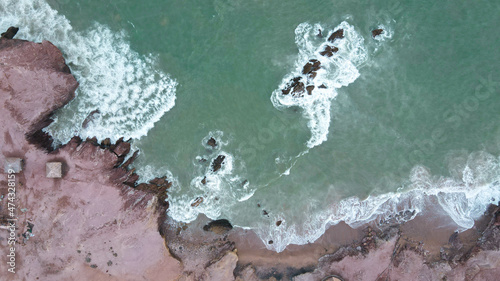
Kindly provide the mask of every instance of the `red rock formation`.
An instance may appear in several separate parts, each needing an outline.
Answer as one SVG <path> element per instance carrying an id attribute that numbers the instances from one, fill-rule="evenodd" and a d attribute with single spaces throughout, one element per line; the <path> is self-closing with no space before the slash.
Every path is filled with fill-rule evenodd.
<path id="1" fill-rule="evenodd" d="M 9 112 L 12 117 L 21 127 L 24 132 L 29 133 L 38 130 L 53 111 L 62 107 L 74 98 L 74 93 L 78 85 L 77 81 L 70 73 L 69 69 L 66 65 L 61 53 L 54 45 L 47 41 L 38 44 L 21 40 L 0 38 L 0 78 L 2 82 L 0 86 L 0 101 Z"/>
<path id="2" fill-rule="evenodd" d="M 78 85 L 65 63 L 61 53 L 55 46 L 46 41 L 39 44 L 20 40 L 12 40 L 1 38 L 0 43 L 0 123 L 1 163 L 4 157 L 19 157 L 25 159 L 25 170 L 16 175 L 16 198 L 15 202 L 16 234 L 16 275 L 9 277 L 6 268 L 6 256 L 2 254 L 0 261 L 1 276 L 12 280 L 82 280 L 174 280 L 181 274 L 181 264 L 169 254 L 158 231 L 158 217 L 165 212 L 166 205 L 157 204 L 160 192 L 166 198 L 166 188 L 161 192 L 157 190 L 139 190 L 126 185 L 135 186 L 138 177 L 128 166 L 137 154 L 123 165 L 119 166 L 130 149 L 130 144 L 122 140 L 117 144 L 99 145 L 95 139 L 83 141 L 76 136 L 68 144 L 50 153 L 40 150 L 34 143 L 46 148 L 50 144 L 41 129 L 49 123 L 48 119 L 53 111 L 63 106 L 74 97 L 74 92 Z M 45 163 L 53 161 L 63 162 L 63 179 L 45 178 Z M 3 229 L 9 215 L 6 200 L 1 200 L 0 208 L 0 223 Z M 7 174 L 1 174 L 0 194 L 6 196 L 6 184 Z M 0 243 L 0 252 L 7 253 L 7 243 Z"/>

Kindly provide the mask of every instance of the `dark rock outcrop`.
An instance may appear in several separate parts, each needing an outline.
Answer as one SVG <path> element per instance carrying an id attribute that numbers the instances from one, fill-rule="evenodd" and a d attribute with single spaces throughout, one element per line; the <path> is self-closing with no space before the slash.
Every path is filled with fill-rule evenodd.
<path id="1" fill-rule="evenodd" d="M 376 30 L 372 30 L 372 37 L 374 38 L 382 34 L 384 30 L 382 29 L 374 29 Z"/>
<path id="2" fill-rule="evenodd" d="M 331 34 L 329 38 L 328 39 L 329 42 L 333 43 L 336 39 L 340 39 L 344 38 L 344 31 L 343 29 L 339 29 L 337 30 Z"/>
<path id="3" fill-rule="evenodd" d="M 321 67 L 321 62 L 315 59 L 312 59 L 303 67 L 302 74 L 308 74 L 314 71 L 316 71 L 320 69 Z"/>
<path id="4" fill-rule="evenodd" d="M 311 95 L 313 90 L 315 87 L 314 85 L 309 85 L 311 86 L 307 86 L 306 89 L 309 95 Z"/>
<path id="5" fill-rule="evenodd" d="M 9 39 L 13 39 L 15 35 L 16 35 L 19 30 L 19 28 L 10 26 L 7 31 L 1 34 L 1 38 Z"/>
<path id="6" fill-rule="evenodd" d="M 282 91 L 282 95 L 288 95 L 291 91 L 292 96 L 297 97 L 302 97 L 306 90 L 310 96 L 315 86 L 307 86 L 301 81 L 303 77 L 297 76 L 292 79 L 285 87 Z M 304 66 L 302 70 L 302 74 L 309 76 L 309 79 L 314 79 L 317 74 L 317 70 L 321 69 L 321 62 L 316 59 L 310 59 Z"/>
<path id="7" fill-rule="evenodd" d="M 288 95 L 293 88 L 294 92 L 298 92 L 295 89 L 299 84 L 302 77 L 301 77 L 297 76 L 299 77 L 294 77 L 282 91 L 283 96 L 284 95 Z"/>
<path id="8" fill-rule="evenodd" d="M 232 229 L 233 228 L 231 224 L 228 220 L 224 219 L 218 219 L 220 220 L 216 220 L 212 221 L 203 227 L 204 232 L 205 231 L 210 231 L 217 234 L 221 235 L 226 233 Z"/>
<path id="9" fill-rule="evenodd" d="M 325 47 L 325 51 L 324 49 L 321 53 L 320 51 L 320 55 L 324 56 L 331 57 L 334 55 L 332 54 L 338 52 L 339 49 L 337 47 L 333 46 L 333 47 L 328 45 L 328 46 Z"/>
<path id="10" fill-rule="evenodd" d="M 95 119 L 95 115 L 100 114 L 100 111 L 97 109 L 89 113 L 89 114 L 85 119 L 82 124 L 82 128 L 87 128 L 89 123 Z"/>
<path id="11" fill-rule="evenodd" d="M 305 87 L 304 83 L 300 82 L 299 83 L 298 82 L 294 88 L 293 87 L 292 95 L 295 96 L 301 96 L 300 93 L 301 95 L 304 91 Z"/>
<path id="12" fill-rule="evenodd" d="M 212 146 L 210 147 L 214 147 L 218 145 L 217 144 L 216 140 L 212 137 L 207 141 L 207 145 Z"/>
<path id="13" fill-rule="evenodd" d="M 200 205 L 204 200 L 204 198 L 202 197 L 197 197 L 191 205 L 191 207 L 196 207 Z"/>
<path id="14" fill-rule="evenodd" d="M 212 163 L 212 170 L 215 172 L 219 170 L 222 166 L 223 160 L 224 162 L 225 156 L 223 155 L 219 155 Z"/>

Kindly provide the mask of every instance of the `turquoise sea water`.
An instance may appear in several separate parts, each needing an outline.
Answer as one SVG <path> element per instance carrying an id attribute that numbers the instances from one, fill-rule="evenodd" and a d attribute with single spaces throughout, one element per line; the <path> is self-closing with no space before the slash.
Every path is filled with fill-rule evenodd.
<path id="1" fill-rule="evenodd" d="M 488 204 L 499 200 L 500 108 L 500 39 L 495 27 L 500 20 L 500 5 L 494 1 L 459 2 L 451 1 L 421 1 L 410 4 L 402 1 L 228 1 L 131 1 L 10 0 L 0 3 L 0 29 L 17 24 L 21 29 L 18 37 L 38 41 L 45 39 L 60 47 L 80 84 L 76 99 L 56 115 L 57 121 L 47 130 L 62 144 L 74 135 L 132 139 L 141 156 L 134 165 L 145 179 L 168 174 L 176 181 L 170 196 L 170 215 L 178 221 L 189 222 L 202 212 L 212 218 L 227 218 L 235 225 L 254 229 L 263 241 L 274 240 L 268 247 L 280 251 L 290 243 L 303 244 L 318 238 L 328 225 L 344 221 L 354 226 L 406 210 L 424 212 L 429 202 L 437 202 L 460 229 L 468 229 Z M 323 68 L 315 79 L 316 87 L 312 95 L 294 99 L 280 94 L 285 83 L 299 74 L 309 59 L 321 59 Z M 340 51 L 331 58 L 319 56 L 327 40 L 316 36 L 319 27 L 325 36 L 342 27 L 346 37 L 335 42 Z M 211 161 L 219 155 L 226 156 L 222 168 L 216 172 L 211 172 Z M 99 112 L 85 129 L 81 122 L 96 108 Z M 376 28 L 384 28 L 382 36 L 374 40 L 370 32 Z M 215 149 L 205 144 L 213 136 L 219 144 Z M 203 203 L 193 207 L 196 198 L 203 198 Z M 328 85 L 328 90 L 318 90 L 320 84 Z"/>

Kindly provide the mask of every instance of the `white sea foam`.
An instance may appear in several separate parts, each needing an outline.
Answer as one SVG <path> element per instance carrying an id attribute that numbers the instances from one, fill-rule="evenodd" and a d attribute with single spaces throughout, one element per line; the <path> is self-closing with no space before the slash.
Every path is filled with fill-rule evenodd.
<path id="1" fill-rule="evenodd" d="M 222 131 L 216 130 L 215 131 L 211 131 L 207 136 L 202 139 L 202 144 L 205 148 L 209 149 L 213 148 L 212 147 L 208 145 L 208 141 L 210 138 L 214 138 L 216 141 L 217 149 L 219 149 L 222 147 L 227 145 L 228 143 L 228 141 L 224 139 L 224 134 Z"/>
<path id="2" fill-rule="evenodd" d="M 284 77 L 278 89 L 273 92 L 271 99 L 274 106 L 279 109 L 296 106 L 303 108 L 303 114 L 308 120 L 308 126 L 311 131 L 311 137 L 306 144 L 310 148 L 319 145 L 327 139 L 330 123 L 330 111 L 331 101 L 337 96 L 337 89 L 344 87 L 355 81 L 359 76 L 358 68 L 367 58 L 367 52 L 364 45 L 364 40 L 351 25 L 344 21 L 336 27 L 330 30 L 326 36 L 319 38 L 316 34 L 320 28 L 325 34 L 325 29 L 318 24 L 313 26 L 308 23 L 302 23 L 295 29 L 295 39 L 299 52 L 293 71 Z M 301 77 L 305 84 L 315 86 L 312 95 L 297 97 L 290 95 L 283 95 L 282 91 L 294 77 Z M 303 66 L 311 59 L 315 59 L 321 62 L 321 66 L 315 78 L 311 79 L 302 73 Z M 326 40 L 337 29 L 344 29 L 344 38 L 335 40 L 333 44 Z M 319 55 L 328 45 L 337 47 L 339 50 L 330 57 Z M 325 85 L 326 89 L 318 87 Z"/>
<path id="3" fill-rule="evenodd" d="M 371 196 L 364 200 L 353 197 L 331 204 L 329 209 L 315 215 L 303 224 L 284 223 L 279 227 L 275 227 L 275 222 L 282 218 L 286 218 L 287 214 L 275 213 L 268 221 L 268 225 L 262 225 L 255 230 L 267 248 L 281 253 L 289 244 L 303 245 L 317 240 L 326 230 L 330 226 L 344 221 L 353 228 L 372 221 L 380 222 L 385 220 L 404 221 L 412 219 L 437 201 L 443 213 L 451 218 L 456 225 L 458 231 L 462 231 L 473 227 L 474 221 L 482 215 L 490 204 L 497 204 L 500 200 L 500 157 L 496 157 L 484 152 L 470 154 L 457 178 L 432 176 L 425 167 L 418 166 L 413 169 L 409 178 L 411 183 L 405 191 L 393 193 L 388 193 L 376 196 Z M 273 244 L 268 244 L 268 240 L 273 240 Z"/>
<path id="4" fill-rule="evenodd" d="M 189 222 L 194 220 L 201 213 L 212 219 L 217 219 L 225 212 L 227 213 L 236 203 L 248 200 L 254 194 L 255 190 L 250 183 L 235 173 L 235 165 L 240 167 L 244 164 L 238 158 L 238 165 L 234 156 L 223 149 L 230 141 L 223 139 L 224 133 L 221 131 L 212 131 L 202 141 L 203 146 L 210 151 L 210 155 L 201 155 L 196 157 L 193 164 L 198 173 L 191 181 L 188 189 L 180 192 L 180 188 L 172 190 L 169 209 L 169 214 L 175 221 Z M 225 157 L 219 170 L 213 172 L 212 163 L 219 156 Z M 215 139 L 218 145 L 212 148 L 205 143 L 212 137 Z M 199 198 L 203 198 L 203 202 L 196 206 L 192 206 Z"/>
<path id="5" fill-rule="evenodd" d="M 373 38 L 375 40 L 381 42 L 392 39 L 393 35 L 394 35 L 394 31 L 391 25 L 379 24 L 376 29 L 382 29 L 383 31 L 381 34 Z"/>
<path id="6" fill-rule="evenodd" d="M 80 85 L 77 91 L 77 97 L 68 105 L 55 115 L 55 121 L 46 129 L 54 138 L 57 144 L 66 142 L 76 134 L 83 138 L 96 136 L 100 140 L 108 137 L 115 141 L 121 137 L 137 139 L 145 135 L 162 116 L 175 105 L 175 90 L 177 83 L 166 74 L 155 68 L 155 59 L 154 55 L 142 56 L 131 49 L 124 32 L 114 33 L 106 26 L 96 23 L 86 31 L 75 31 L 68 20 L 42 0 L 2 0 L 0 4 L 0 28 L 5 29 L 11 25 L 21 27 L 17 37 L 37 42 L 49 40 L 62 50 L 67 63 Z M 81 125 L 93 110 L 99 110 L 85 128 Z"/>

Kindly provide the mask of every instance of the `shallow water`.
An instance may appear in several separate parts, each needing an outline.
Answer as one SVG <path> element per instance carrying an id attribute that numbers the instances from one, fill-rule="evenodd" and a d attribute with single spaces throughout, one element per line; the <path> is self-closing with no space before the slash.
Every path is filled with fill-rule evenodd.
<path id="1" fill-rule="evenodd" d="M 20 25 L 19 38 L 51 41 L 61 49 L 80 84 L 76 99 L 56 115 L 57 121 L 47 130 L 62 144 L 74 135 L 133 139 L 133 145 L 142 152 L 135 165 L 144 178 L 168 174 L 177 181 L 170 197 L 170 215 L 180 221 L 191 221 L 201 212 L 212 218 L 228 218 L 233 224 L 254 229 L 264 241 L 274 240 L 268 247 L 280 251 L 289 243 L 303 244 L 318 238 L 327 225 L 344 220 L 353 226 L 403 210 L 422 211 L 430 201 L 437 200 L 457 224 L 457 229 L 471 228 L 471 220 L 480 215 L 488 203 L 499 201 L 500 105 L 499 37 L 495 23 L 500 21 L 500 5 L 494 1 L 478 1 L 473 5 L 451 1 L 422 1 L 410 4 L 396 1 L 373 1 L 364 4 L 351 1 L 257 1 L 146 1 L 116 1 L 23 0 L 0 2 L 0 28 Z M 302 99 L 281 99 L 280 92 L 285 83 L 300 73 L 304 64 L 311 58 L 321 58 L 324 72 L 318 72 L 316 87 L 325 83 L 329 88 Z M 326 38 L 316 38 L 316 28 L 322 28 L 324 36 L 338 29 L 340 24 L 346 31 L 346 37 L 336 42 L 340 50 L 331 60 L 319 57 Z M 210 161 L 219 155 L 226 155 L 222 170 L 212 173 Z M 84 129 L 81 123 L 96 108 L 100 111 Z M 371 36 L 371 29 L 384 28 L 383 36 L 376 41 Z M 215 137 L 219 144 L 215 149 L 205 145 L 208 137 Z M 199 196 L 205 200 L 197 207 L 190 206 Z M 206 175 L 207 184 L 200 183 Z"/>

